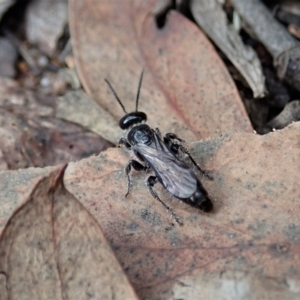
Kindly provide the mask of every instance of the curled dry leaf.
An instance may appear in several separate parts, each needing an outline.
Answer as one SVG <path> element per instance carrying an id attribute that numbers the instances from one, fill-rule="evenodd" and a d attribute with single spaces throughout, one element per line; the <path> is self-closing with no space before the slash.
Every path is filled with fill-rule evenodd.
<path id="1" fill-rule="evenodd" d="M 225 13 L 222 8 L 221 4 L 216 0 L 211 1 L 203 0 L 193 0 L 191 3 L 191 11 L 196 21 L 207 34 L 225 54 L 236 68 L 237 68 L 252 89 L 254 97 L 263 97 L 266 93 L 265 80 L 259 58 L 252 48 L 244 44 L 239 34 L 232 24 L 229 24 Z"/>
<path id="2" fill-rule="evenodd" d="M 184 226 L 171 226 L 171 217 L 161 204 L 151 197 L 145 186 L 145 180 L 150 174 L 132 173 L 133 186 L 129 196 L 125 199 L 127 185 L 123 169 L 129 157 L 125 150 L 110 149 L 99 156 L 76 163 L 69 164 L 65 177 L 66 186 L 94 216 L 101 225 L 127 275 L 141 298 L 154 299 L 168 299 L 173 295 L 189 299 L 199 298 L 200 292 L 203 299 L 222 299 L 225 290 L 229 299 L 296 299 L 300 296 L 299 249 L 300 221 L 299 156 L 300 123 L 295 123 L 285 129 L 263 136 L 242 133 L 226 134 L 212 140 L 194 144 L 191 153 L 203 168 L 212 172 L 214 180 L 201 179 L 214 202 L 214 211 L 209 214 L 202 213 L 170 197 L 159 184 L 154 188 L 183 220 Z"/>
<path id="3" fill-rule="evenodd" d="M 128 111 L 133 111 L 135 107 L 135 100 L 138 81 L 141 71 L 145 68 L 145 74 L 141 93 L 139 110 L 146 112 L 150 123 L 166 132 L 174 131 L 187 140 L 196 140 L 207 137 L 216 133 L 234 129 L 245 131 L 251 131 L 250 123 L 233 82 L 225 67 L 212 46 L 196 25 L 175 11 L 169 13 L 164 27 L 158 28 L 155 17 L 151 12 L 156 6 L 156 0 L 142 1 L 121 1 L 71 0 L 70 5 L 70 27 L 77 69 L 84 87 L 88 94 L 118 121 L 123 113 L 104 81 L 106 77 L 112 84 Z"/>
<path id="4" fill-rule="evenodd" d="M 64 188 L 63 181 L 64 167 L 40 180 L 27 200 L 11 217 L 2 233 L 0 240 L 0 291 L 1 299 L 92 299 L 137 299 L 134 292 L 115 257 L 107 243 L 97 222 L 75 198 Z"/>
<path id="5" fill-rule="evenodd" d="M 299 91 L 300 89 L 300 51 L 299 49 L 300 43 L 290 35 L 284 26 L 274 19 L 274 17 L 271 12 L 267 9 L 261 1 L 255 0 L 247 1 L 249 0 L 231 0 L 234 7 L 238 12 L 242 18 L 245 29 L 253 35 L 263 44 L 273 57 L 278 76 L 280 79 L 284 79 L 292 86 Z"/>

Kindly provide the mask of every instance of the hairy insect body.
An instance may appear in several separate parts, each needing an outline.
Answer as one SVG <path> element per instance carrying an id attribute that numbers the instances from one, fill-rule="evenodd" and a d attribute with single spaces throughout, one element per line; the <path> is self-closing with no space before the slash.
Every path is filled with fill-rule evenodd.
<path id="1" fill-rule="evenodd" d="M 127 136 L 127 139 L 128 141 L 132 146 L 137 144 L 141 144 L 145 145 L 150 146 L 153 144 L 154 140 L 154 134 L 149 126 L 145 124 L 141 124 L 133 127 L 129 132 Z"/>
<path id="2" fill-rule="evenodd" d="M 126 115 L 119 122 L 120 129 L 129 130 L 126 138 L 121 138 L 119 144 L 124 146 L 129 150 L 133 151 L 138 160 L 130 160 L 125 167 L 125 172 L 127 176 L 128 184 L 127 196 L 130 189 L 130 178 L 129 174 L 132 168 L 138 171 L 147 171 L 152 170 L 156 176 L 150 176 L 147 180 L 147 185 L 149 190 L 153 197 L 159 201 L 165 208 L 169 210 L 178 223 L 182 224 L 179 218 L 160 198 L 153 188 L 158 181 L 165 187 L 168 192 L 190 205 L 207 212 L 213 208 L 212 203 L 206 191 L 192 170 L 180 157 L 179 153 L 180 151 L 186 154 L 194 165 L 204 174 L 205 174 L 190 155 L 186 149 L 181 144 L 182 140 L 172 133 L 168 133 L 162 138 L 159 129 L 154 130 L 144 123 L 148 120 L 145 113 L 137 111 L 138 101 L 143 74 L 142 72 L 140 79 L 136 101 L 136 111 L 131 113 L 127 113 L 122 103 L 114 90 L 108 81 L 106 81 Z"/>

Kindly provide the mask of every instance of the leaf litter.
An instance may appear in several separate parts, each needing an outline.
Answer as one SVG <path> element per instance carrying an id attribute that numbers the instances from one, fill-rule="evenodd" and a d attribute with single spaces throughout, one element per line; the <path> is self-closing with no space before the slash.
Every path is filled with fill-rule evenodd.
<path id="1" fill-rule="evenodd" d="M 139 2 L 117 1 L 84 1 L 70 1 L 70 29 L 73 40 L 76 65 L 83 85 L 88 94 L 118 121 L 122 115 L 122 111 L 108 88 L 104 83 L 105 77 L 109 80 L 124 103 L 128 111 L 133 111 L 136 91 L 140 73 L 145 67 L 145 75 L 141 91 L 140 110 L 146 112 L 150 123 L 166 132 L 174 131 L 180 136 L 184 136 L 186 140 L 195 140 L 208 137 L 219 132 L 236 129 L 250 132 L 252 128 L 235 87 L 225 67 L 206 38 L 195 25 L 174 10 L 168 16 L 168 22 L 162 29 L 158 28 L 155 19 L 150 13 L 156 1 Z M 99 35 L 105 43 L 99 40 Z M 132 14 L 134 18 L 127 18 Z"/>
<path id="2" fill-rule="evenodd" d="M 76 263 L 70 266 L 64 257 L 73 257 L 79 263 L 83 249 L 88 249 L 97 258 L 103 242 L 99 243 L 102 234 L 97 224 L 101 227 L 128 279 L 140 298 L 153 299 L 183 298 L 190 299 L 198 298 L 219 299 L 225 294 L 232 298 L 255 299 L 264 297 L 298 299 L 300 290 L 298 266 L 299 240 L 298 201 L 299 197 L 297 164 L 299 160 L 298 123 L 283 130 L 263 136 L 248 133 L 252 128 L 236 89 L 226 69 L 209 43 L 196 26 L 176 11 L 168 12 L 165 25 L 160 28 L 153 13 L 154 1 L 130 3 L 113 1 L 70 1 L 71 35 L 75 54 L 73 58 L 67 43 L 59 56 L 68 66 L 73 67 L 74 57 L 84 88 L 104 109 L 103 119 L 98 122 L 95 109 L 91 108 L 90 119 L 77 121 L 87 128 L 105 136 L 105 127 L 93 124 L 105 123 L 105 113 L 110 113 L 110 123 L 117 123 L 122 113 L 103 81 L 109 79 L 129 110 L 133 109 L 138 77 L 143 67 L 146 72 L 141 98 L 141 109 L 148 114 L 151 127 L 159 126 L 162 132 L 174 131 L 190 142 L 211 136 L 209 140 L 192 144 L 191 152 L 201 166 L 213 174 L 214 182 L 201 179 L 214 201 L 215 209 L 212 214 L 204 214 L 173 199 L 158 185 L 157 190 L 165 201 L 184 219 L 184 227 L 172 226 L 173 221 L 166 211 L 149 194 L 144 185 L 145 175 L 133 173 L 133 187 L 129 197 L 124 199 L 127 184 L 122 170 L 129 158 L 125 150 L 112 149 L 96 156 L 68 165 L 64 178 L 68 193 L 61 184 L 63 170 L 59 167 L 0 172 L 2 187 L 0 195 L 0 221 L 3 232 L 0 242 L 0 251 L 4 254 L 4 270 L 0 277 L 0 284 L 4 292 L 18 295 L 20 284 L 7 285 L 6 271 L 12 271 L 11 283 L 27 271 L 28 283 L 37 273 L 30 269 L 22 254 L 27 252 L 30 263 L 31 251 L 49 259 L 45 263 L 42 259 L 40 271 L 48 278 L 50 284 L 43 289 L 39 286 L 30 289 L 21 297 L 33 299 L 32 293 L 55 295 L 54 286 L 68 295 L 84 292 L 90 296 L 100 280 L 115 286 L 120 282 L 111 277 L 106 280 L 98 274 L 104 270 L 120 272 L 122 285 L 132 300 L 134 294 L 118 264 L 95 270 L 90 258 L 83 257 L 84 267 Z M 22 89 L 13 81 L 10 100 L 3 98 L 1 104 L 6 123 L 19 131 L 9 146 L 1 147 L 0 165 L 4 169 L 30 166 L 55 164 L 69 160 L 50 147 L 35 157 L 28 154 L 27 139 L 31 141 L 34 134 L 24 134 L 38 120 L 44 126 L 57 113 L 56 96 L 63 96 L 61 100 L 72 103 L 77 99 L 84 102 L 88 99 L 80 89 L 74 70 L 64 81 L 48 72 L 42 72 L 42 77 L 32 77 L 29 72 L 30 60 L 25 60 L 28 64 L 18 64 L 23 76 L 22 82 L 27 89 Z M 44 65 L 53 70 L 59 66 L 55 58 L 36 55 L 26 44 L 18 42 L 18 48 L 24 57 L 37 59 L 33 66 L 40 68 Z M 23 233 L 21 224 L 27 224 L 32 240 L 22 239 Z M 98 141 L 88 143 L 75 132 L 75 136 L 90 150 Z M 55 52 L 51 45 L 38 46 L 46 53 Z M 80 277 L 83 273 L 89 276 L 91 289 L 86 289 L 86 281 Z M 59 40 L 64 22 L 60 22 L 54 40 Z M 12 246 L 19 245 L 19 240 L 24 242 L 21 254 Z M 110 250 L 103 254 L 103 261 L 111 261 Z M 58 206 L 49 218 L 50 202 Z M 68 273 L 74 269 L 75 279 L 68 282 Z M 49 128 L 66 123 L 55 120 Z M 36 224 L 47 224 L 40 233 Z M 55 232 L 55 239 L 47 239 L 49 232 Z M 112 288 L 105 298 L 115 297 Z M 41 34 L 38 43 L 48 43 Z M 113 143 L 121 131 L 115 129 Z M 79 159 L 84 156 L 74 155 L 70 160 Z M 54 226 L 47 227 L 53 219 L 57 221 Z M 40 246 L 46 243 L 50 244 L 49 250 Z M 65 203 L 61 198 L 67 198 L 69 204 L 62 208 Z M 26 109 L 27 100 L 34 109 Z M 83 285 L 72 285 L 78 279 Z M 8 260 L 13 268 L 6 269 Z M 31 205 L 39 200 L 43 205 Z M 66 93 L 70 88 L 79 90 Z M 42 193 L 43 197 L 36 197 L 36 193 Z M 41 88 L 35 89 L 40 80 Z M 117 298 L 124 299 L 122 292 Z M 65 119 L 69 117 L 66 108 Z"/>

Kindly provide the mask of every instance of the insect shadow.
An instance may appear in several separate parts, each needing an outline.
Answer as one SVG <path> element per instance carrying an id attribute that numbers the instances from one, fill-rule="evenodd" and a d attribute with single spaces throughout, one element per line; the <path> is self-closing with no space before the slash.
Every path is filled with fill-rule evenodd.
<path id="1" fill-rule="evenodd" d="M 130 175 L 131 168 L 140 171 L 153 171 L 155 175 L 147 178 L 147 186 L 152 196 L 160 202 L 172 215 L 178 224 L 183 225 L 182 221 L 172 210 L 168 205 L 163 202 L 153 188 L 154 185 L 159 182 L 164 186 L 166 190 L 177 198 L 190 205 L 206 212 L 212 211 L 213 205 L 210 199 L 207 192 L 190 167 L 182 160 L 182 154 L 186 154 L 196 168 L 210 179 L 213 179 L 203 171 L 197 164 L 193 158 L 181 143 L 184 141 L 173 133 L 168 133 L 163 136 L 158 128 L 152 129 L 146 124 L 147 116 L 144 112 L 138 111 L 138 104 L 144 71 L 142 71 L 139 82 L 136 98 L 136 107 L 134 112 L 128 113 L 117 94 L 110 83 L 106 78 L 105 81 L 123 110 L 125 114 L 119 121 L 119 125 L 122 130 L 128 130 L 126 138 L 121 138 L 119 144 L 134 152 L 135 156 L 140 161 L 134 160 L 130 160 L 125 167 L 125 173 L 127 177 L 127 192 L 125 196 L 127 197 L 129 193 L 131 184 Z"/>

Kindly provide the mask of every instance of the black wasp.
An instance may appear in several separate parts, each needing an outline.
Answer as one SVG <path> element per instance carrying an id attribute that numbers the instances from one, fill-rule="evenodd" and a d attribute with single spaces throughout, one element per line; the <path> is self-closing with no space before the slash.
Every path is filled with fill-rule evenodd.
<path id="1" fill-rule="evenodd" d="M 129 194 L 130 186 L 130 178 L 129 174 L 132 168 L 138 171 L 154 171 L 155 176 L 150 176 L 147 180 L 147 185 L 149 190 L 153 197 L 159 201 L 172 215 L 179 224 L 182 224 L 178 216 L 172 211 L 170 207 L 163 202 L 152 187 L 159 181 L 171 194 L 190 205 L 208 213 L 213 207 L 212 202 L 208 196 L 207 192 L 191 169 L 181 158 L 182 153 L 186 154 L 194 165 L 204 174 L 205 173 L 197 164 L 186 149 L 180 144 L 184 141 L 172 133 L 168 133 L 162 138 L 161 134 L 158 128 L 154 130 L 144 123 L 147 121 L 147 116 L 144 112 L 138 111 L 138 102 L 143 76 L 143 71 L 140 77 L 136 99 L 136 111 L 127 113 L 121 101 L 113 88 L 107 79 L 104 79 L 122 108 L 125 114 L 119 123 L 120 128 L 124 130 L 128 130 L 127 138 L 121 138 L 118 145 L 123 145 L 128 149 L 133 151 L 136 156 L 142 163 L 136 160 L 130 160 L 127 164 L 125 170 L 128 182 L 128 188 L 126 196 Z"/>

